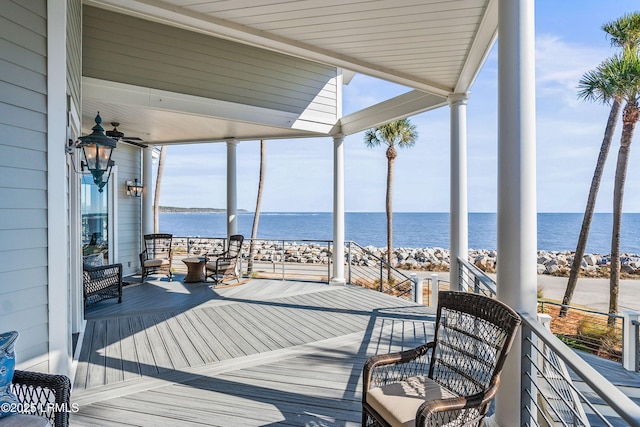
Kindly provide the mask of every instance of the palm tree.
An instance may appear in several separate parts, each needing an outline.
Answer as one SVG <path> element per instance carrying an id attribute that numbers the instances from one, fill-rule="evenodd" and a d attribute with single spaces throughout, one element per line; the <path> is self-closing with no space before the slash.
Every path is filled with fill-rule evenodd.
<path id="1" fill-rule="evenodd" d="M 364 136 L 365 144 L 370 148 L 376 147 L 383 144 L 387 146 L 386 154 L 387 160 L 386 210 L 387 224 L 387 253 L 388 275 L 389 275 L 392 257 L 392 193 L 393 183 L 394 161 L 397 156 L 397 151 L 396 147 L 403 148 L 413 147 L 418 137 L 418 133 L 415 126 L 406 118 L 392 122 L 367 130 Z"/>
<path id="2" fill-rule="evenodd" d="M 612 86 L 605 80 L 599 80 L 597 73 L 591 72 L 585 75 L 579 84 L 584 89 L 579 92 L 579 98 L 607 103 L 611 102 L 611 108 L 602 143 L 591 184 L 582 224 L 566 290 L 563 299 L 563 305 L 558 316 L 565 317 L 567 313 L 578 279 L 587 241 L 603 171 L 621 108 L 622 102 L 619 96 L 611 92 Z M 640 40 L 640 12 L 633 12 L 603 25 L 602 29 L 607 33 L 613 46 L 621 47 L 625 53 L 637 51 Z"/>
<path id="3" fill-rule="evenodd" d="M 620 276 L 620 234 L 622 214 L 623 196 L 631 144 L 636 124 L 640 118 L 640 59 L 636 52 L 627 52 L 611 59 L 611 65 L 619 71 L 620 90 L 626 102 L 622 116 L 623 125 L 616 167 L 614 183 L 612 239 L 611 250 L 610 293 L 609 314 L 618 314 L 618 299 Z M 613 326 L 616 318 L 609 316 L 609 325 Z"/>
<path id="4" fill-rule="evenodd" d="M 620 273 L 620 230 L 621 224 L 623 195 L 631 143 L 636 123 L 640 118 L 640 108 L 638 104 L 640 96 L 640 59 L 635 51 L 627 51 L 627 52 L 609 59 L 604 62 L 582 81 L 582 92 L 587 93 L 592 92 L 596 93 L 605 81 L 609 95 L 613 94 L 626 104 L 622 113 L 623 126 L 615 174 L 614 189 L 613 218 L 611 252 L 610 289 L 609 314 L 617 314 Z M 609 326 L 614 326 L 615 318 L 609 317 Z"/>
<path id="5" fill-rule="evenodd" d="M 248 265 L 247 270 L 247 274 L 251 275 L 253 267 L 253 258 L 255 247 L 255 242 L 257 235 L 259 220 L 263 190 L 266 167 L 265 159 L 266 157 L 266 147 L 265 140 L 260 140 L 260 162 L 259 177 L 258 190 L 256 202 L 256 205 L 253 222 L 251 240 L 250 244 Z"/>
<path id="6" fill-rule="evenodd" d="M 159 157 L 157 175 L 155 190 L 153 211 L 154 213 L 154 232 L 157 233 L 159 232 L 159 204 L 161 185 L 162 178 L 166 155 L 167 146 L 163 145 L 161 148 Z"/>
<path id="7" fill-rule="evenodd" d="M 614 87 L 610 81 L 610 76 L 602 75 L 596 70 L 592 70 L 583 76 L 579 83 L 580 90 L 579 98 L 606 103 L 611 102 L 611 107 L 600 151 L 592 180 L 579 237 L 571 269 L 560 312 L 558 317 L 566 317 L 577 282 L 585 250 L 598 192 L 604 168 L 621 108 L 622 100 L 619 94 L 613 92 Z"/>

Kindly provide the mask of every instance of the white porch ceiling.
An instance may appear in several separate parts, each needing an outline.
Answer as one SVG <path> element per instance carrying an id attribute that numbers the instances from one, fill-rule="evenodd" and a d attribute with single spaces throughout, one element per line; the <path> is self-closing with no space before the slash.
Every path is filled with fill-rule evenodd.
<path id="1" fill-rule="evenodd" d="M 296 56 L 388 80 L 433 95 L 423 98 L 425 105 L 416 105 L 415 113 L 442 105 L 447 95 L 468 91 L 496 37 L 497 29 L 497 0 L 199 0 L 84 0 L 88 4 L 143 18 Z M 151 142 L 218 140 L 230 134 L 220 131 L 231 126 L 235 129 L 234 136 L 243 139 L 314 136 L 315 132 L 304 132 L 219 117 L 196 116 L 174 111 L 141 111 L 141 106 L 119 106 L 113 102 L 103 105 L 104 100 L 92 99 L 83 102 L 83 132 L 90 128 L 96 109 L 106 113 L 113 110 L 114 116 L 103 114 L 105 122 L 116 120 L 122 123 L 120 130 L 131 136 L 145 137 L 136 132 L 151 134 Z M 369 124 L 359 115 L 358 120 L 363 126 L 379 124 L 385 118 L 378 115 Z M 400 115 L 392 108 L 381 108 L 390 120 Z M 410 115 L 405 106 L 401 115 Z M 126 124 L 129 118 L 132 122 L 131 129 Z"/>

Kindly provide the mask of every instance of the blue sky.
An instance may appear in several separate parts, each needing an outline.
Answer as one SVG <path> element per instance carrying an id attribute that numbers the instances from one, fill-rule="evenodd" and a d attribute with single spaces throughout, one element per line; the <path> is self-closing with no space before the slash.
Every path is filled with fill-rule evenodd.
<path id="1" fill-rule="evenodd" d="M 571 1 L 537 0 L 536 5 L 537 168 L 537 199 L 539 212 L 583 212 L 609 110 L 608 106 L 578 100 L 576 87 L 581 76 L 615 52 L 601 28 L 602 24 L 640 8 L 637 0 L 593 0 Z M 316 139 L 267 141 L 267 168 L 262 211 L 332 211 L 332 138 Z M 449 208 L 449 107 L 410 117 L 420 135 L 414 148 L 400 150 L 395 167 L 393 207 L 395 212 L 447 212 Z M 497 185 L 497 45 L 491 53 L 473 86 L 467 108 L 469 208 L 470 212 L 495 212 Z M 218 143 L 168 147 L 160 204 L 167 206 L 225 208 L 226 145 Z M 385 211 L 386 160 L 383 147 L 367 149 L 360 132 L 345 138 L 345 210 L 353 212 Z M 403 87 L 378 81 L 363 75 L 358 75 L 344 88 L 344 115 L 406 91 Z M 250 210 L 255 209 L 259 164 L 259 141 L 246 141 L 238 144 L 238 208 Z M 624 212 L 640 212 L 640 170 L 638 148 L 632 147 L 625 190 Z M 618 124 L 596 206 L 597 212 L 611 212 L 613 180 L 621 125 Z"/>

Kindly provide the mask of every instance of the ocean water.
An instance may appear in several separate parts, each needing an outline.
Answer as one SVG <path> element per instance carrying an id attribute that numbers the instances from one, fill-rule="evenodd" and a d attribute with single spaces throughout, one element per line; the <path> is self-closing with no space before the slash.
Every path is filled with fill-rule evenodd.
<path id="1" fill-rule="evenodd" d="M 258 238 L 296 240 L 332 240 L 332 213 L 284 213 L 267 212 L 260 215 Z M 393 243 L 395 247 L 449 247 L 449 213 L 393 213 Z M 538 250 L 571 251 L 575 249 L 582 221 L 582 213 L 539 213 L 538 218 Z M 224 213 L 160 213 L 160 231 L 182 236 L 219 237 L 226 235 L 226 217 Z M 363 245 L 386 247 L 386 213 L 371 213 L 345 213 L 345 238 Z M 473 249 L 496 249 L 496 213 L 469 213 L 469 247 Z M 596 213 L 593 218 L 587 246 L 587 253 L 609 254 L 610 250 L 612 214 Z M 622 252 L 640 254 L 640 213 L 623 214 L 621 244 Z M 239 213 L 238 218 L 238 231 L 247 237 L 251 235 L 253 213 Z"/>

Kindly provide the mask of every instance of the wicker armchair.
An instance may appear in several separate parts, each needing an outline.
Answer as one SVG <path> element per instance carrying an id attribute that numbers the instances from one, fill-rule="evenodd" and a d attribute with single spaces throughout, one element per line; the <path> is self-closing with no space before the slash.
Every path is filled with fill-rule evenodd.
<path id="1" fill-rule="evenodd" d="M 496 394 L 499 384 L 499 376 L 521 321 L 519 316 L 502 302 L 480 295 L 450 291 L 439 293 L 439 300 L 434 341 L 404 352 L 374 356 L 368 359 L 363 369 L 362 426 L 482 426 L 490 402 Z"/>
<path id="2" fill-rule="evenodd" d="M 214 280 L 215 284 L 219 284 L 228 276 L 234 276 L 239 284 L 239 274 L 237 270 L 237 263 L 241 253 L 242 244 L 244 239 L 243 235 L 233 235 L 229 237 L 227 250 L 224 253 L 210 254 L 205 255 L 205 272 L 206 276 L 210 277 Z"/>
<path id="3" fill-rule="evenodd" d="M 24 414 L 35 415 L 48 418 L 51 423 L 56 427 L 65 427 L 69 425 L 69 413 L 74 410 L 70 402 L 70 392 L 71 386 L 69 378 L 63 375 L 57 375 L 15 370 L 11 386 L 12 390 L 16 395 L 21 404 L 20 406 Z"/>
<path id="4" fill-rule="evenodd" d="M 154 273 L 164 273 L 169 277 L 169 281 L 173 279 L 172 270 L 172 234 L 156 233 L 154 234 L 148 234 L 144 235 L 145 250 L 140 255 L 140 259 L 142 270 L 142 281 L 144 282 L 147 276 Z"/>
<path id="5" fill-rule="evenodd" d="M 83 293 L 85 306 L 105 299 L 114 298 L 118 298 L 118 303 L 122 302 L 122 264 L 111 264 L 107 265 L 93 266 L 83 263 Z"/>

